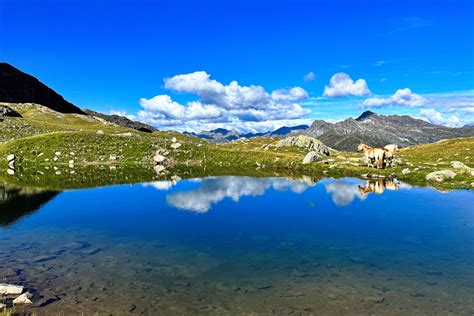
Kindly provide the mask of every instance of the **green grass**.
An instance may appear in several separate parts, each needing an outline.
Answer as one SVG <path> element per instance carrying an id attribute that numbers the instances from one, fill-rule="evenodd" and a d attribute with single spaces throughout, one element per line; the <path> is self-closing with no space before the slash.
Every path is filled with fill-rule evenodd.
<path id="1" fill-rule="evenodd" d="M 23 118 L 7 118 L 1 125 L 3 138 L 0 138 L 0 170 L 7 170 L 7 163 L 4 157 L 13 152 L 17 157 L 15 176 L 0 173 L 0 181 L 18 186 L 43 187 L 50 189 L 76 188 L 92 186 L 132 182 L 152 181 L 176 174 L 184 178 L 190 177 L 219 175 L 286 176 L 308 175 L 314 178 L 351 176 L 360 177 L 364 174 L 395 176 L 400 180 L 412 184 L 424 186 L 428 185 L 441 189 L 472 188 L 471 184 L 474 180 L 470 175 L 455 170 L 457 176 L 452 180 L 440 183 L 425 181 L 426 174 L 436 170 L 451 169 L 450 162 L 456 159 L 473 168 L 474 138 L 457 139 L 403 149 L 396 155 L 403 160 L 401 164 L 393 168 L 381 169 L 369 168 L 355 161 L 363 154 L 332 151 L 331 163 L 313 163 L 305 165 L 301 163 L 306 153 L 305 149 L 294 147 L 280 147 L 271 146 L 265 151 L 266 145 L 275 144 L 279 138 L 255 138 L 248 140 L 240 140 L 223 144 L 218 144 L 172 132 L 158 132 L 149 134 L 112 125 L 90 117 L 73 114 L 61 114 L 40 106 L 28 104 L 24 105 L 8 104 L 23 115 Z M 156 175 L 153 170 L 153 157 L 157 150 L 166 151 L 166 156 L 173 161 L 166 174 Z M 171 149 L 172 137 L 183 145 L 177 150 Z M 412 172 L 406 175 L 401 174 L 404 168 L 409 168 Z M 74 168 L 69 168 L 69 160 L 74 160 Z M 97 135 L 98 130 L 103 131 L 104 135 Z M 117 159 L 109 159 L 112 155 Z M 55 152 L 62 152 L 59 156 Z"/>

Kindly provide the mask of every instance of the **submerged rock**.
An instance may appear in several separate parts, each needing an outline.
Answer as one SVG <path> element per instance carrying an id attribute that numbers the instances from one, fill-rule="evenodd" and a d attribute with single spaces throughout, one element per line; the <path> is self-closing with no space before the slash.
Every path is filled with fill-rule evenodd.
<path id="1" fill-rule="evenodd" d="M 32 301 L 30 299 L 32 296 L 33 295 L 28 292 L 26 292 L 22 294 L 15 299 L 13 300 L 13 304 L 16 305 L 28 305 L 32 304 Z"/>
<path id="2" fill-rule="evenodd" d="M 364 301 L 370 303 L 375 303 L 379 304 L 384 302 L 385 298 L 381 296 L 369 296 L 365 298 Z"/>
<path id="3" fill-rule="evenodd" d="M 316 152 L 314 151 L 310 151 L 304 158 L 302 162 L 303 164 L 307 164 L 313 162 L 321 161 L 323 160 L 321 156 Z"/>
<path id="4" fill-rule="evenodd" d="M 456 175 L 456 173 L 450 170 L 442 170 L 438 171 L 432 172 L 426 175 L 426 180 L 429 181 L 433 181 L 442 182 L 448 179 L 451 179 L 455 177 Z"/>
<path id="5" fill-rule="evenodd" d="M 2 283 L 0 283 L 0 295 L 17 295 L 22 293 L 24 289 L 23 286 L 13 285 Z"/>

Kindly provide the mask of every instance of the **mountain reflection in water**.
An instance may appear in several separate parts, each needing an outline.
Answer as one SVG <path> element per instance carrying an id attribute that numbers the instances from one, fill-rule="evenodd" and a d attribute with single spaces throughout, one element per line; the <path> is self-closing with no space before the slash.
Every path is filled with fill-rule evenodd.
<path id="1" fill-rule="evenodd" d="M 59 192 L 28 189 L 9 188 L 5 186 L 0 186 L 0 226 L 7 226 L 12 224 L 21 218 L 36 211 L 43 205 L 57 196 Z"/>

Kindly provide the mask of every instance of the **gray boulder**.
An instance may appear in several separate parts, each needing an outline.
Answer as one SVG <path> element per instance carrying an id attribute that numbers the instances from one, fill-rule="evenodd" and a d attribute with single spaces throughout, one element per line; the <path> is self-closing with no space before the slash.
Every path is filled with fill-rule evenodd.
<path id="1" fill-rule="evenodd" d="M 287 137 L 277 142 L 276 147 L 278 148 L 283 147 L 294 146 L 302 148 L 309 150 L 314 151 L 320 155 L 329 156 L 330 154 L 329 148 L 320 141 L 315 138 L 303 135 L 298 135 L 300 136 Z"/>
<path id="2" fill-rule="evenodd" d="M 307 164 L 313 162 L 321 161 L 323 160 L 321 156 L 315 151 L 310 151 L 304 158 L 302 162 L 303 164 Z"/>
<path id="3" fill-rule="evenodd" d="M 442 170 L 438 171 L 435 171 L 430 173 L 426 175 L 426 180 L 429 181 L 433 181 L 442 182 L 448 179 L 451 179 L 455 177 L 456 175 L 456 173 L 450 170 Z"/>

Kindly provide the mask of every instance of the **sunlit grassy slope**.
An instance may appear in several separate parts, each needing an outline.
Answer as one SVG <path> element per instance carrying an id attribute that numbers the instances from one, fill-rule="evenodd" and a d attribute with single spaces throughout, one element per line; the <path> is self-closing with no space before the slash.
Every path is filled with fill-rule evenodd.
<path id="1" fill-rule="evenodd" d="M 255 138 L 248 140 L 240 140 L 224 144 L 218 144 L 172 132 L 157 132 L 149 134 L 111 124 L 90 116 L 59 113 L 36 104 L 7 104 L 22 114 L 23 118 L 8 118 L 0 124 L 0 169 L 7 170 L 7 163 L 5 157 L 13 152 L 17 157 L 16 163 L 17 173 L 12 176 L 0 171 L 0 179 L 21 185 L 44 186 L 59 189 L 63 183 L 68 183 L 70 187 L 85 187 L 93 184 L 102 185 L 113 183 L 146 181 L 178 174 L 182 177 L 231 174 L 238 175 L 270 176 L 309 175 L 316 178 L 327 176 L 358 176 L 369 174 L 396 176 L 400 180 L 420 185 L 426 185 L 425 175 L 434 170 L 450 169 L 451 161 L 456 160 L 474 168 L 474 138 L 455 139 L 403 149 L 397 156 L 403 160 L 397 167 L 380 170 L 366 167 L 358 161 L 362 154 L 332 151 L 332 155 L 322 162 L 303 165 L 301 162 L 307 151 L 301 148 L 291 147 L 278 148 L 271 146 L 265 150 L 265 145 L 277 143 L 277 138 Z M 470 188 L 474 179 L 469 175 L 456 170 L 457 176 L 452 180 L 440 183 L 429 183 L 429 185 L 447 189 L 456 188 Z M 160 149 L 172 162 L 172 166 L 168 167 L 169 172 L 159 176 L 153 174 L 153 155 Z M 183 145 L 176 150 L 171 148 L 173 138 Z M 401 173 L 404 168 L 410 169 L 410 173 L 406 174 Z M 104 171 L 114 169 L 111 176 Z M 69 168 L 72 160 L 74 167 Z"/>

